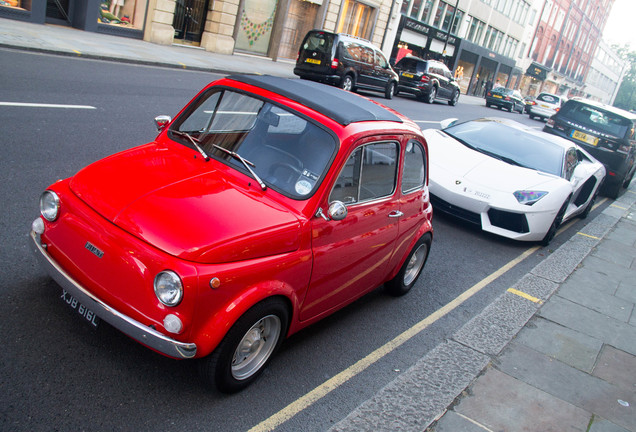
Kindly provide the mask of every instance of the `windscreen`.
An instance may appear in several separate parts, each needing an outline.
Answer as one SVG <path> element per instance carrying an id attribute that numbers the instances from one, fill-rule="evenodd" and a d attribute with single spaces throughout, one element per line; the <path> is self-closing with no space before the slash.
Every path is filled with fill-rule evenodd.
<path id="1" fill-rule="evenodd" d="M 200 97 L 173 124 L 170 129 L 171 139 L 193 148 L 192 138 L 206 154 L 251 175 L 250 169 L 268 186 L 290 197 L 297 199 L 306 199 L 315 191 L 335 152 L 336 144 L 334 137 L 324 129 L 288 109 L 245 94 L 228 90 L 212 89 Z"/>
<path id="2" fill-rule="evenodd" d="M 481 119 L 463 123 L 452 126 L 443 131 L 469 147 L 486 154 L 509 163 L 563 177 L 563 170 L 564 152 L 563 148 L 543 137 L 539 134 L 529 132 L 495 121 L 487 119 Z"/>

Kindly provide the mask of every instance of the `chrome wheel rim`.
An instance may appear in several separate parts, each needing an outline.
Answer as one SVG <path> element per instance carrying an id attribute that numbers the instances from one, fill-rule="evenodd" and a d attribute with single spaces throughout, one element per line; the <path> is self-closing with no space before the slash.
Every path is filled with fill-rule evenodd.
<path id="1" fill-rule="evenodd" d="M 345 77 L 344 86 L 343 84 L 343 89 L 347 91 L 351 91 L 352 87 L 352 79 L 349 77 Z"/>
<path id="2" fill-rule="evenodd" d="M 412 255 L 408 263 L 404 274 L 404 278 L 403 283 L 407 286 L 414 282 L 421 270 L 425 262 L 428 252 L 428 248 L 426 244 L 421 244 L 417 249 Z"/>
<path id="3" fill-rule="evenodd" d="M 239 343 L 234 353 L 231 366 L 232 376 L 238 380 L 243 380 L 249 378 L 262 368 L 273 352 L 281 333 L 281 322 L 279 317 L 275 315 L 269 315 L 259 320 L 248 330 Z"/>

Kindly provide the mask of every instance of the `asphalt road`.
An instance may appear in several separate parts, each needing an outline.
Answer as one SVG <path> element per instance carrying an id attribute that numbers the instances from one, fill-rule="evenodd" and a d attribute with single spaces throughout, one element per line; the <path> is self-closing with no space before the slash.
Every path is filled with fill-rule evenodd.
<path id="1" fill-rule="evenodd" d="M 60 288 L 45 275 L 29 252 L 27 237 L 31 222 L 38 214 L 38 196 L 50 183 L 73 174 L 87 164 L 115 152 L 153 140 L 156 133 L 152 119 L 159 114 L 174 115 L 207 83 L 219 76 L 202 73 L 146 67 L 0 50 L 0 104 L 1 121 L 0 186 L 3 212 L 0 221 L 0 292 L 3 300 L 0 304 L 0 430 L 135 430 L 139 431 L 200 430 L 223 431 L 264 430 L 263 422 L 272 418 L 282 422 L 277 431 L 320 431 L 328 429 L 415 362 L 473 316 L 576 231 L 576 225 L 559 236 L 550 248 L 541 248 L 466 301 L 394 350 L 378 356 L 374 351 L 418 323 L 535 245 L 512 242 L 489 235 L 437 213 L 434 218 L 435 237 L 429 261 L 415 288 L 405 298 L 390 298 L 380 289 L 312 327 L 290 338 L 259 381 L 245 391 L 233 396 L 221 395 L 199 385 L 194 362 L 170 360 L 154 353 L 105 325 L 94 332 L 59 300 Z M 368 94 L 419 122 L 421 127 L 439 127 L 439 121 L 450 116 L 465 119 L 497 114 L 541 127 L 540 123 L 523 116 L 485 108 L 479 100 L 466 98 L 453 108 L 444 103 L 429 105 L 399 95 L 390 101 Z M 369 366 L 359 371 L 351 366 L 365 358 Z M 333 391 L 325 392 L 325 383 L 333 384 Z M 65 109 L 49 105 L 77 105 Z"/>

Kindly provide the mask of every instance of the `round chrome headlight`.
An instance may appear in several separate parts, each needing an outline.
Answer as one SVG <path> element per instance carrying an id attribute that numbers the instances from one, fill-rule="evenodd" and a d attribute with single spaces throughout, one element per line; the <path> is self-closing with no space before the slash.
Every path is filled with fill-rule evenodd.
<path id="1" fill-rule="evenodd" d="M 183 285 L 178 275 L 173 271 L 166 270 L 158 273 L 154 280 L 154 290 L 159 301 L 165 305 L 170 307 L 178 305 L 182 299 L 183 295 Z"/>
<path id="2" fill-rule="evenodd" d="M 54 192 L 48 190 L 43 192 L 40 198 L 40 212 L 43 217 L 50 222 L 55 221 L 58 215 L 60 205 L 60 201 L 58 195 Z"/>

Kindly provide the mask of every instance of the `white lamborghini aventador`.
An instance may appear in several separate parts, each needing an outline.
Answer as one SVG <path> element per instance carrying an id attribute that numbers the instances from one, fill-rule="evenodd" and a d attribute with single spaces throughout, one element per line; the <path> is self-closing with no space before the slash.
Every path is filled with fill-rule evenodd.
<path id="1" fill-rule="evenodd" d="M 430 192 L 434 208 L 479 225 L 485 231 L 518 240 L 537 241 L 547 245 L 552 239 L 561 223 L 576 216 L 586 217 L 591 209 L 605 175 L 605 168 L 587 152 L 568 140 L 535 130 L 516 122 L 499 118 L 483 118 L 461 123 L 450 119 L 442 122 L 442 130 L 430 129 L 423 131 L 428 143 L 430 159 Z"/>

